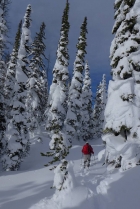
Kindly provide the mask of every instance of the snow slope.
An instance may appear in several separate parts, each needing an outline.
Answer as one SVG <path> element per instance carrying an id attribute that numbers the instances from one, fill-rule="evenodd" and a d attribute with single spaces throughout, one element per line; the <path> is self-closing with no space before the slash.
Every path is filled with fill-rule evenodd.
<path id="1" fill-rule="evenodd" d="M 140 195 L 139 191 L 140 183 L 139 179 L 140 173 L 140 166 L 138 166 L 134 168 L 127 171 L 123 173 L 119 173 L 115 172 L 107 175 L 104 180 L 100 182 L 99 186 L 97 188 L 98 198 L 97 198 L 99 206 L 100 207 L 96 207 L 96 209 L 100 208 L 101 209 L 139 209 L 140 207 Z"/>
<path id="2" fill-rule="evenodd" d="M 32 146 L 30 155 L 22 164 L 20 171 L 16 172 L 4 172 L 0 169 L 0 209 L 43 209 L 86 209 L 84 208 L 93 209 L 140 209 L 140 202 L 139 193 L 140 183 L 139 179 L 140 173 L 140 167 L 138 166 L 122 173 L 118 172 L 117 169 L 111 172 L 106 171 L 106 166 L 102 164 L 104 163 L 103 154 L 99 154 L 100 158 L 100 161 L 97 160 L 98 153 L 105 148 L 103 144 L 95 142 L 93 146 L 95 153 L 95 160 L 93 157 L 89 171 L 85 172 L 81 170 L 81 145 L 74 145 L 70 153 L 69 158 L 73 163 L 74 172 L 75 178 L 75 186 L 72 192 L 65 196 L 65 199 L 62 192 L 61 198 L 61 202 L 57 194 L 54 195 L 55 190 L 50 188 L 53 183 L 53 172 L 49 170 L 49 168 L 43 166 L 47 163 L 47 158 L 40 155 L 40 152 L 45 152 L 48 148 L 48 144 L 49 140 L 46 134 L 44 132 L 43 137 L 43 143 L 33 143 Z"/>

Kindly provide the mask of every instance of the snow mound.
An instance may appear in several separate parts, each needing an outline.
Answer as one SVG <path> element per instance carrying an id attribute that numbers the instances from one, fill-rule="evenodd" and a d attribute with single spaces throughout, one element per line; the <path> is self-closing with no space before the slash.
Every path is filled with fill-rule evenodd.
<path id="1" fill-rule="evenodd" d="M 106 160 L 107 160 L 109 164 L 107 168 L 109 170 L 111 170 L 115 168 L 120 167 L 120 171 L 123 171 L 136 166 L 140 164 L 140 145 L 139 141 L 133 142 L 126 140 L 128 141 L 124 141 L 124 138 L 121 136 L 114 136 L 110 134 L 103 136 L 102 138 L 106 143 L 107 144 L 106 149 Z"/>
<path id="2" fill-rule="evenodd" d="M 97 193 L 100 194 L 100 193 L 103 194 L 107 194 L 108 186 L 108 182 L 104 180 L 100 182 L 99 186 L 97 186 Z"/>
<path id="3" fill-rule="evenodd" d="M 101 161 L 105 159 L 105 149 L 101 150 L 98 154 L 98 161 Z"/>
<path id="4" fill-rule="evenodd" d="M 62 167 L 63 161 L 62 159 L 62 163 L 61 163 L 55 168 L 54 173 L 54 180 L 53 187 L 56 188 L 57 191 L 61 190 L 60 189 L 64 191 L 64 193 L 68 193 L 70 191 L 74 188 L 75 188 L 77 184 L 74 173 L 73 168 L 73 163 L 71 160 L 68 164 L 66 169 L 62 170 Z M 66 176 L 65 173 L 67 172 L 68 172 Z"/>
<path id="5" fill-rule="evenodd" d="M 61 209 L 68 208 L 85 209 L 86 207 L 86 205 L 88 205 L 88 209 L 92 209 L 93 208 L 92 195 L 91 191 L 89 191 L 86 187 L 82 186 L 78 186 L 66 194 L 64 191 L 59 192 L 54 194 L 52 198 L 51 199 L 45 198 L 43 199 L 38 203 L 32 206 L 30 209 Z M 89 205 L 89 201 L 90 199 L 90 203 Z"/>
<path id="6" fill-rule="evenodd" d="M 93 193 L 91 190 L 84 186 L 79 185 L 76 181 L 73 169 L 73 163 L 71 162 L 69 162 L 68 167 L 68 174 L 65 181 L 63 185 L 63 189 L 59 190 L 60 186 L 60 182 L 62 182 L 63 178 L 63 172 L 60 170 L 61 164 L 57 166 L 55 170 L 54 171 L 54 183 L 53 185 L 56 189 L 54 195 L 49 199 L 50 198 L 45 198 L 43 199 L 38 203 L 32 206 L 30 209 L 61 209 L 68 208 L 85 209 L 87 204 L 89 209 L 91 208 L 92 209 L 93 207 Z"/>
<path id="7" fill-rule="evenodd" d="M 88 189 L 84 187 L 80 186 L 75 188 L 71 191 L 71 192 L 64 196 L 62 196 L 62 208 L 68 208 L 66 207 L 71 208 L 69 207 L 73 208 L 73 207 L 77 208 L 79 205 L 79 209 L 80 208 L 82 204 L 88 197 Z"/>

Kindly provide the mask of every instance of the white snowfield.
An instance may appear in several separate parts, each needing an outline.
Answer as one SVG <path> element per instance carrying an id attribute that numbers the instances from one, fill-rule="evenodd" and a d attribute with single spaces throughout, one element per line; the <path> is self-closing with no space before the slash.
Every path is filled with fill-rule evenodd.
<path id="1" fill-rule="evenodd" d="M 60 192 L 55 192 L 55 189 L 49 189 L 53 184 L 54 172 L 49 170 L 49 168 L 43 166 L 47 163 L 48 158 L 40 156 L 40 152 L 46 152 L 48 149 L 49 140 L 44 133 L 43 139 L 43 143 L 32 144 L 31 149 L 30 156 L 26 158 L 24 162 L 22 163 L 20 171 L 12 172 L 4 172 L 0 169 L 0 209 L 71 209 L 140 209 L 140 196 L 139 192 L 140 184 L 140 166 L 128 170 L 124 172 L 119 172 L 119 168 L 112 171 L 107 171 L 106 166 L 104 163 L 104 153 L 105 155 L 104 145 L 99 140 L 92 144 L 95 154 L 95 158 L 92 157 L 90 170 L 85 172 L 81 168 L 81 155 L 82 144 L 73 146 L 69 155 L 70 165 L 71 178 L 73 178 L 73 184 L 67 183 L 67 192 L 62 191 Z"/>

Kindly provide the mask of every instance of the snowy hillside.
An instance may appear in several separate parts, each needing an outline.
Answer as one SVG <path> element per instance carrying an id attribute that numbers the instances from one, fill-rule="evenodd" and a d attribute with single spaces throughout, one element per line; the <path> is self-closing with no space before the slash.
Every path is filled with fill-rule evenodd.
<path id="1" fill-rule="evenodd" d="M 43 143 L 32 144 L 30 156 L 23 161 L 20 171 L 15 171 L 3 172 L 1 169 L 0 176 L 0 208 L 3 209 L 30 209 L 66 209 L 70 208 L 77 209 L 86 209 L 84 208 L 93 209 L 133 209 L 140 209 L 139 189 L 140 185 L 139 181 L 140 171 L 140 167 L 138 166 L 127 171 L 122 173 L 119 173 L 118 169 L 112 172 L 106 171 L 106 166 L 101 164 L 105 161 L 101 160 L 100 163 L 97 159 L 99 152 L 104 149 L 104 145 L 100 144 L 96 140 L 96 145 L 92 144 L 95 152 L 95 162 L 93 157 L 90 169 L 86 172 L 81 171 L 81 151 L 82 145 L 77 145 L 73 146 L 70 152 L 69 158 L 73 163 L 74 166 L 75 186 L 72 192 L 68 193 L 65 197 L 61 196 L 61 199 L 54 195 L 55 190 L 49 188 L 52 186 L 54 174 L 48 168 L 43 165 L 47 163 L 47 158 L 40 155 L 40 152 L 46 152 L 48 145 L 49 140 L 44 132 Z"/>

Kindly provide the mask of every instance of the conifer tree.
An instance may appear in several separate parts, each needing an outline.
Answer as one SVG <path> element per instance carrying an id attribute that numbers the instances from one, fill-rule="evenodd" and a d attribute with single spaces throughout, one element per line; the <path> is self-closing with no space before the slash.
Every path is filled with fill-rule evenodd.
<path id="1" fill-rule="evenodd" d="M 42 112 L 41 117 L 42 115 L 41 120 L 41 121 L 45 121 L 46 119 L 45 112 L 47 108 L 48 100 L 48 93 L 49 95 L 48 90 L 48 81 L 46 69 L 44 69 L 43 71 L 42 69 L 41 76 L 41 92 L 42 90 L 41 99 Z"/>
<path id="2" fill-rule="evenodd" d="M 122 137 L 124 141 L 124 144 L 130 141 L 134 141 L 139 139 L 139 134 L 140 120 L 139 122 L 140 114 L 140 97 L 138 93 L 140 88 L 140 59 L 139 55 L 140 51 L 140 28 L 139 17 L 140 13 L 139 8 L 140 0 L 128 0 L 130 1 L 122 0 L 115 0 L 115 23 L 113 29 L 113 34 L 115 34 L 114 40 L 112 42 L 111 46 L 110 53 L 112 72 L 113 81 L 109 81 L 108 94 L 108 98 L 106 107 L 105 112 L 105 122 L 104 133 L 109 134 L 115 135 L 117 140 L 117 137 Z M 115 151 L 112 156 L 110 153 L 106 160 L 113 163 L 116 168 L 122 166 L 120 161 L 124 161 L 123 157 L 118 154 L 115 155 Z M 107 143 L 107 147 L 110 147 L 109 140 L 107 142 L 105 138 L 104 139 Z M 115 150 L 115 143 L 114 145 L 112 142 L 111 148 Z M 128 158 L 127 162 L 129 165 L 130 161 Z"/>
<path id="3" fill-rule="evenodd" d="M 11 4 L 11 0 L 0 0 L 0 5 L 2 6 L 0 6 L 3 12 L 3 16 L 2 14 L 4 20 L 4 24 L 6 27 L 6 29 L 3 34 L 5 38 L 5 45 L 3 53 L 3 58 L 2 56 L 4 63 L 5 61 L 6 67 L 7 70 L 7 65 L 10 60 L 10 53 L 8 49 L 9 49 L 9 42 L 8 38 L 9 40 L 9 35 L 8 35 L 10 28 L 10 23 L 8 19 L 9 19 L 9 5 Z M 6 75 L 6 72 L 5 73 Z"/>
<path id="4" fill-rule="evenodd" d="M 45 96 L 44 93 L 48 89 L 44 89 L 44 74 L 45 66 L 43 58 L 46 58 L 45 53 L 45 51 L 46 47 L 44 42 L 45 36 L 45 25 L 43 22 L 40 27 L 40 29 L 39 33 L 36 33 L 36 36 L 31 46 L 32 50 L 31 52 L 32 58 L 30 62 L 31 73 L 28 80 L 27 81 L 28 95 L 27 93 L 26 107 L 29 115 L 30 115 L 29 119 L 30 129 L 29 127 L 30 133 L 35 134 L 35 132 L 40 132 L 40 126 L 44 112 L 45 105 L 44 100 L 46 101 L 47 100 L 47 91 Z M 46 95 L 46 98 L 43 97 L 45 97 Z"/>
<path id="5" fill-rule="evenodd" d="M 98 85 L 96 95 L 95 102 L 93 112 L 93 131 L 94 139 L 100 139 L 103 133 L 104 119 L 104 114 L 106 103 L 107 97 L 106 86 L 106 82 L 105 75 L 103 75 L 102 82 L 100 82 L 99 87 Z"/>
<path id="6" fill-rule="evenodd" d="M 6 123 L 8 123 L 8 118 L 10 118 L 10 113 L 11 109 L 12 101 L 14 94 L 14 87 L 16 79 L 15 78 L 17 62 L 18 56 L 18 52 L 20 43 L 21 35 L 21 31 L 22 21 L 20 21 L 18 28 L 17 35 L 16 33 L 15 41 L 14 45 L 13 50 L 10 56 L 10 60 L 8 64 L 8 68 L 7 70 L 5 83 L 4 87 L 5 103 L 5 109 L 6 119 Z"/>
<path id="7" fill-rule="evenodd" d="M 81 119 L 82 115 L 81 111 L 82 107 L 82 90 L 83 80 L 84 60 L 86 52 L 86 45 L 87 23 L 87 18 L 85 17 L 81 27 L 80 36 L 78 40 L 77 48 L 77 52 L 76 57 L 74 64 L 73 77 L 71 83 L 70 89 L 69 90 L 68 107 L 67 116 L 65 122 L 65 127 L 67 136 L 69 140 L 75 139 L 79 139 L 80 135 Z"/>
<path id="8" fill-rule="evenodd" d="M 115 109 L 111 111 L 112 118 L 117 118 L 114 121 L 110 120 L 106 122 L 105 128 L 105 132 L 112 132 L 118 134 L 121 132 L 126 138 L 133 126 L 133 122 L 131 118 L 133 117 L 133 109 L 132 111 L 133 102 L 139 101 L 138 94 L 137 96 L 134 87 L 134 81 L 139 84 L 139 78 L 140 60 L 138 59 L 138 55 L 140 43 L 140 38 L 139 34 L 140 32 L 139 27 L 140 27 L 138 18 L 139 12 L 137 8 L 140 0 L 131 0 L 127 1 L 123 0 L 117 0 L 115 3 L 115 23 L 113 29 L 113 34 L 115 34 L 114 40 L 113 40 L 111 45 L 110 54 L 112 70 L 112 75 L 114 82 L 110 82 L 109 91 L 110 92 L 110 88 L 118 91 L 115 93 L 120 92 L 119 98 L 121 98 L 121 107 L 125 106 L 130 107 L 118 116 L 120 117 L 120 123 L 116 122 L 119 120 L 117 117 L 113 117 L 113 116 L 117 110 L 118 114 L 120 112 L 120 108 L 119 104 L 118 107 L 114 106 Z M 117 96 L 114 99 L 114 105 L 118 99 Z M 109 104 L 111 99 L 108 99 Z"/>
<path id="9" fill-rule="evenodd" d="M 5 109 L 4 92 L 4 85 L 6 74 L 6 65 L 3 59 L 3 56 L 6 44 L 6 36 L 5 38 L 7 31 L 6 22 L 4 16 L 3 3 L 4 2 L 0 1 L 0 154 L 1 156 L 2 152 L 5 143 L 3 138 L 6 127 L 5 112 L 4 107 Z"/>
<path id="10" fill-rule="evenodd" d="M 12 114 L 12 118 L 11 118 L 6 131 L 6 137 L 7 143 L 6 152 L 2 160 L 3 164 L 3 168 L 8 171 L 11 170 L 18 170 L 20 166 L 22 158 L 26 156 L 29 149 L 29 144 L 28 125 L 29 117 L 26 111 L 25 103 L 27 95 L 27 91 L 26 84 L 29 74 L 30 75 L 31 71 L 29 67 L 29 58 L 28 58 L 30 50 L 30 44 L 29 46 L 30 38 L 30 25 L 31 21 L 30 17 L 31 13 L 31 5 L 28 5 L 26 11 L 24 18 L 24 22 L 22 27 L 22 31 L 20 45 L 18 52 L 18 57 L 16 71 L 16 80 L 14 88 L 14 92 L 13 103 L 11 112 Z"/>
<path id="11" fill-rule="evenodd" d="M 85 75 L 83 80 L 82 95 L 82 123 L 81 130 L 82 134 L 82 138 L 85 142 L 88 139 L 92 139 L 93 135 L 93 118 L 92 101 L 92 94 L 91 85 L 91 81 L 88 62 L 86 62 L 85 67 Z"/>
<path id="12" fill-rule="evenodd" d="M 9 27 L 9 23 L 7 19 L 8 19 L 9 5 L 11 4 L 11 0 L 0 0 L 1 7 L 3 11 L 3 18 L 4 18 L 6 22 L 6 26 L 8 30 L 7 31 L 8 33 Z M 7 32 L 6 35 L 7 37 Z"/>
<path id="13" fill-rule="evenodd" d="M 69 59 L 68 48 L 67 48 L 69 40 L 68 41 L 68 36 L 70 25 L 68 20 L 69 12 L 69 4 L 68 0 L 67 1 L 66 6 L 63 13 L 62 20 L 61 28 L 60 33 L 60 39 L 58 44 L 57 53 L 57 57 L 53 70 L 53 83 L 55 83 L 59 84 L 59 81 L 63 82 L 65 84 L 68 79 L 68 68 L 67 68 L 69 64 Z"/>
<path id="14" fill-rule="evenodd" d="M 101 135 L 103 132 L 103 130 L 105 122 L 105 118 L 104 114 L 107 101 L 107 87 L 106 80 L 106 76 L 107 75 L 103 74 L 101 85 L 101 112 L 100 116 L 101 124 Z"/>
<path id="15" fill-rule="evenodd" d="M 111 45 L 110 54 L 112 70 L 113 80 L 120 79 L 126 79 L 132 77 L 132 72 L 137 66 L 136 60 L 132 59 L 132 54 L 136 54 L 134 53 L 138 50 L 139 44 L 139 39 L 140 41 L 139 34 L 139 29 L 137 25 L 137 20 L 138 18 L 136 13 L 134 12 L 133 7 L 136 1 L 137 0 L 131 0 L 127 1 L 123 0 L 117 0 L 115 3 L 115 21 L 114 26 L 112 32 L 115 36 L 114 40 L 113 40 Z"/>
<path id="16" fill-rule="evenodd" d="M 51 134 L 51 140 L 49 145 L 50 147 L 50 151 L 46 153 L 47 154 L 42 153 L 42 156 L 50 156 L 51 158 L 50 162 L 46 166 L 51 165 L 55 163 L 55 162 L 59 162 L 60 163 L 57 168 L 61 166 L 60 172 L 64 173 L 62 174 L 63 177 L 61 183 L 61 188 L 62 188 L 68 173 L 67 169 L 68 161 L 64 159 L 66 158 L 66 157 L 69 153 L 70 145 L 68 141 L 66 140 L 62 131 L 64 123 L 64 120 L 66 116 L 66 112 L 67 108 L 66 104 L 67 96 L 67 91 L 68 69 L 68 62 L 69 58 L 67 46 L 68 44 L 68 36 L 69 28 L 70 26 L 68 21 L 69 9 L 69 4 L 67 0 L 66 5 L 66 6 L 63 13 L 62 20 L 62 24 L 60 32 L 60 39 L 58 45 L 57 54 L 57 58 L 54 66 L 53 73 L 53 81 L 50 90 L 48 105 L 49 106 L 46 112 L 48 118 L 47 119 L 46 130 L 51 131 L 50 136 Z M 56 164 L 52 168 L 52 169 L 56 168 Z"/>
<path id="17" fill-rule="evenodd" d="M 100 103 L 101 105 L 101 91 L 100 93 L 101 86 L 101 82 L 98 86 L 96 91 L 95 102 L 93 110 L 93 131 L 94 139 L 98 139 L 96 138 L 100 137 L 100 135 L 98 131 L 99 131 L 100 123 L 100 119 L 99 121 L 100 117 L 101 109 Z"/>
<path id="18" fill-rule="evenodd" d="M 52 84 L 50 88 L 50 93 L 48 103 L 48 107 L 46 112 L 47 116 L 47 120 L 46 129 L 53 132 L 57 129 L 58 131 L 62 129 L 64 121 L 66 116 L 67 106 L 66 102 L 67 100 L 67 95 L 68 87 L 67 89 L 68 71 L 68 62 L 69 58 L 67 46 L 68 44 L 68 34 L 70 25 L 69 24 L 68 20 L 69 8 L 69 4 L 67 0 L 66 6 L 63 13 L 62 20 L 62 24 L 60 32 L 60 38 L 57 51 L 57 58 L 54 66 L 53 73 L 53 80 Z"/>

